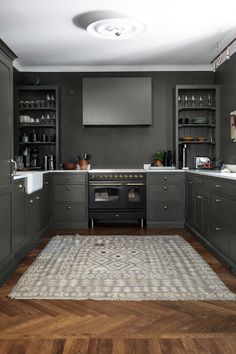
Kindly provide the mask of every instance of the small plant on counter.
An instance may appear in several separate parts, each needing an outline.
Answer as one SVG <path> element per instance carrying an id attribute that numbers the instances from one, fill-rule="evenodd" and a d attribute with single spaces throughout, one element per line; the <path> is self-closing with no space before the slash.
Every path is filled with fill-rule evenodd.
<path id="1" fill-rule="evenodd" d="M 155 152 L 153 156 L 154 161 L 154 165 L 157 166 L 163 166 L 164 156 L 164 152 L 160 151 L 156 152 Z"/>
<path id="2" fill-rule="evenodd" d="M 79 165 L 81 170 L 87 170 L 88 168 L 90 157 L 90 155 L 86 153 L 82 153 L 78 155 Z"/>

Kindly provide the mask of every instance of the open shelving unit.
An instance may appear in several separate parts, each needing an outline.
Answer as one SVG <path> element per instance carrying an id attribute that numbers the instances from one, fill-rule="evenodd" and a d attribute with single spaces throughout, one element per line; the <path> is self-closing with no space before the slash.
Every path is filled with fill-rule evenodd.
<path id="1" fill-rule="evenodd" d="M 183 144 L 186 144 L 186 165 L 190 168 L 195 168 L 195 158 L 198 156 L 207 156 L 214 162 L 220 158 L 219 147 L 219 87 L 216 85 L 178 85 L 175 89 L 175 142 L 176 164 L 177 168 L 182 168 L 183 164 L 182 158 Z M 192 141 L 188 139 L 192 137 Z"/>
<path id="2" fill-rule="evenodd" d="M 59 129 L 58 125 L 59 117 L 59 95 L 57 86 L 18 86 L 15 91 L 15 120 L 16 124 L 15 129 L 15 155 L 23 155 L 26 147 L 32 153 L 37 152 L 37 168 L 44 169 L 44 156 L 54 155 L 54 167 L 58 169 L 59 161 Z M 32 140 L 32 134 L 36 133 L 36 139 Z M 27 136 L 28 142 L 23 137 L 24 135 Z"/>

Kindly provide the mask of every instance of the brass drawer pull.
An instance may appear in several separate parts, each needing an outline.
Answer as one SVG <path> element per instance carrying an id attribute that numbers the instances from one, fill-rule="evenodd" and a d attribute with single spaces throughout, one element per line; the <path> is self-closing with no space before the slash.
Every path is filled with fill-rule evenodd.
<path id="1" fill-rule="evenodd" d="M 216 199 L 215 202 L 218 203 L 222 201 L 220 199 Z"/>
<path id="2" fill-rule="evenodd" d="M 67 187 L 67 191 L 70 191 L 71 189 L 71 187 Z"/>
<path id="3" fill-rule="evenodd" d="M 203 196 L 199 195 L 197 195 L 197 199 L 203 199 Z"/>
<path id="4" fill-rule="evenodd" d="M 164 206 L 164 210 L 167 210 L 167 206 Z"/>
<path id="5" fill-rule="evenodd" d="M 167 187 L 165 185 L 164 190 L 167 190 Z"/>
<path id="6" fill-rule="evenodd" d="M 40 200 L 40 197 L 38 196 L 36 196 L 36 200 Z"/>
<path id="7" fill-rule="evenodd" d="M 221 188 L 221 185 L 217 184 L 214 186 L 217 188 Z"/>
<path id="8" fill-rule="evenodd" d="M 67 206 L 67 210 L 70 210 L 71 208 L 71 206 Z"/>
<path id="9" fill-rule="evenodd" d="M 24 185 L 20 184 L 18 186 L 19 189 L 23 188 L 23 186 Z"/>
<path id="10" fill-rule="evenodd" d="M 164 180 L 167 180 L 167 176 L 166 177 L 165 175 Z"/>
<path id="11" fill-rule="evenodd" d="M 216 231 L 218 232 L 222 230 L 221 229 L 220 227 L 216 227 L 215 230 Z"/>
<path id="12" fill-rule="evenodd" d="M 71 177 L 66 177 L 66 180 L 69 180 L 67 181 L 71 180 Z"/>
<path id="13" fill-rule="evenodd" d="M 50 182 L 46 181 L 45 180 L 44 185 L 48 185 L 49 183 Z"/>

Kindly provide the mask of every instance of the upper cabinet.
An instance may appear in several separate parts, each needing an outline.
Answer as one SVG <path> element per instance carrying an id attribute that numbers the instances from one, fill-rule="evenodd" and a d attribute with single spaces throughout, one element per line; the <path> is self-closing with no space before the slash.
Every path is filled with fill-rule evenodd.
<path id="1" fill-rule="evenodd" d="M 54 169 L 58 167 L 58 160 L 59 156 L 58 151 L 59 147 L 58 140 L 58 88 L 54 86 L 20 86 L 16 88 L 15 113 L 15 118 L 17 126 L 15 130 L 15 153 L 17 161 L 19 161 L 19 156 L 24 157 L 21 161 L 21 167 L 34 170 L 41 169 Z"/>
<path id="2" fill-rule="evenodd" d="M 13 112 L 13 69 L 12 62 L 16 57 L 14 53 L 0 40 L 0 139 L 1 143 L 0 152 L 0 186 L 7 185 L 11 183 L 12 179 L 13 163 L 11 162 L 12 156 L 12 126 L 13 118 L 12 120 Z"/>
<path id="3" fill-rule="evenodd" d="M 176 115 L 175 116 L 176 121 L 175 128 L 176 132 L 175 136 L 176 140 L 176 163 L 177 167 L 182 168 L 184 164 L 190 168 L 196 168 L 195 161 L 196 157 L 209 157 L 213 162 L 219 159 L 219 114 L 219 88 L 215 85 L 202 86 L 196 85 L 176 86 L 175 95 Z"/>

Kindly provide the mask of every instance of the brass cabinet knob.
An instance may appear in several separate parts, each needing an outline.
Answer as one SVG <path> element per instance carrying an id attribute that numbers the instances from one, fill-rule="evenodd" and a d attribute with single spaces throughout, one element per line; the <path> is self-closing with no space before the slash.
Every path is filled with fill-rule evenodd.
<path id="1" fill-rule="evenodd" d="M 167 180 L 167 176 L 166 177 L 165 175 L 164 180 Z"/>
<path id="2" fill-rule="evenodd" d="M 165 185 L 164 190 L 167 190 L 167 187 Z"/>
<path id="3" fill-rule="evenodd" d="M 167 210 L 167 206 L 164 206 L 164 210 Z"/>
<path id="4" fill-rule="evenodd" d="M 67 206 L 67 209 L 70 210 L 71 208 L 71 206 Z"/>
<path id="5" fill-rule="evenodd" d="M 36 200 L 40 200 L 40 197 L 38 196 L 36 196 Z"/>
<path id="6" fill-rule="evenodd" d="M 23 188 L 23 186 L 24 185 L 20 184 L 18 186 L 19 189 Z"/>
<path id="7" fill-rule="evenodd" d="M 67 190 L 70 191 L 71 189 L 71 187 L 67 187 Z"/>

